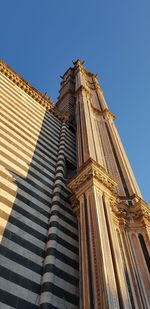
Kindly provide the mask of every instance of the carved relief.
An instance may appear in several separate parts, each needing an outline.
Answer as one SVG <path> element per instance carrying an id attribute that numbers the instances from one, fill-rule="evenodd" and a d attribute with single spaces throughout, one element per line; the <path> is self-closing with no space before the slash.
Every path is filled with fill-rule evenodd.
<path id="1" fill-rule="evenodd" d="M 94 180 L 94 179 L 99 181 L 98 182 L 102 184 L 109 189 L 111 193 L 115 193 L 116 192 L 117 180 L 115 179 L 106 172 L 104 168 L 97 163 L 97 162 L 90 158 L 83 164 L 81 170 L 80 168 L 77 174 L 72 180 L 68 182 L 68 187 L 74 192 L 78 191 L 81 187 L 82 186 L 84 186 L 87 181 L 91 179 Z"/>
<path id="2" fill-rule="evenodd" d="M 133 195 L 127 199 L 123 201 L 122 202 L 122 197 L 117 199 L 115 203 L 111 205 L 113 213 L 115 216 L 114 220 L 118 219 L 118 223 L 122 223 L 122 221 L 123 219 L 126 226 L 131 228 L 133 227 L 135 228 L 139 226 L 146 226 L 146 228 L 150 229 L 150 207 L 148 207 L 146 202 L 136 195 Z M 128 203 L 129 200 L 132 201 L 133 205 L 129 206 Z"/>

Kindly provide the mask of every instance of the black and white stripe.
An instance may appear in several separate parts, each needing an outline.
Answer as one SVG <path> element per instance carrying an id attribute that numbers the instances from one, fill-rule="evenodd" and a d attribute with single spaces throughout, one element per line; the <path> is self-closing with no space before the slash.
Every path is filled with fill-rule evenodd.
<path id="1" fill-rule="evenodd" d="M 1 175 L 2 188 L 0 216 L 1 217 L 0 274 L 1 278 L 0 293 L 0 306 L 5 309 L 17 308 L 24 309 L 35 309 L 39 307 L 39 301 L 42 309 L 48 305 L 48 308 L 63 308 L 65 303 L 71 309 L 78 309 L 78 228 L 76 220 L 72 212 L 68 198 L 70 191 L 66 188 L 64 178 L 65 169 L 64 171 L 65 160 L 67 159 L 74 164 L 76 163 L 76 150 L 75 135 L 50 112 L 36 102 L 31 97 L 15 86 L 12 81 L 3 76 L 2 81 L 2 100 L 1 119 L 2 129 L 1 150 L 3 167 Z"/>

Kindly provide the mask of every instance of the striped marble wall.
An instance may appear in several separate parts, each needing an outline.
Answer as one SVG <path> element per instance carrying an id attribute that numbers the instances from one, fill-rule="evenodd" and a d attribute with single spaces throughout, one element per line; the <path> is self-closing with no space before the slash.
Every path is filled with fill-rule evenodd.
<path id="1" fill-rule="evenodd" d="M 38 103 L 3 74 L 1 74 L 1 120 L 0 143 L 1 147 L 0 168 L 1 193 L 0 204 L 0 308 L 17 308 L 22 309 L 39 308 L 39 303 L 41 308 L 49 308 L 74 309 L 78 308 L 78 229 L 76 220 L 72 212 L 68 199 L 70 193 L 65 184 L 66 180 L 67 166 L 67 161 L 76 166 L 75 136 L 69 129 L 66 124 L 61 123 L 53 114 Z"/>

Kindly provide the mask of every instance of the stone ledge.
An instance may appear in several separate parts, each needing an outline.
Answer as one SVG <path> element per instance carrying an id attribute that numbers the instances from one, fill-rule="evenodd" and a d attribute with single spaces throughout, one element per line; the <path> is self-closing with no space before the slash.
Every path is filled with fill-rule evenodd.
<path id="1" fill-rule="evenodd" d="M 118 181 L 111 176 L 111 175 L 107 173 L 105 169 L 94 160 L 91 158 L 89 158 L 82 166 L 78 171 L 75 177 L 74 177 L 69 181 L 67 185 L 68 185 L 69 189 L 71 189 L 74 193 L 80 190 L 80 188 L 84 186 L 87 181 L 92 180 L 96 180 L 105 187 L 112 193 L 114 193 L 116 192 L 116 188 L 118 184 Z"/>

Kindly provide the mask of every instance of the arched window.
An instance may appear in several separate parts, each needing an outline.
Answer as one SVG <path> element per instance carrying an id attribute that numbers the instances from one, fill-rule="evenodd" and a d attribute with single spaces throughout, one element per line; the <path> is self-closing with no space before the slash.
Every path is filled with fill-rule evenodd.
<path id="1" fill-rule="evenodd" d="M 140 243 L 143 253 L 147 266 L 147 267 L 150 273 L 150 259 L 149 255 L 145 242 L 144 238 L 142 234 L 140 234 L 138 235 Z"/>

